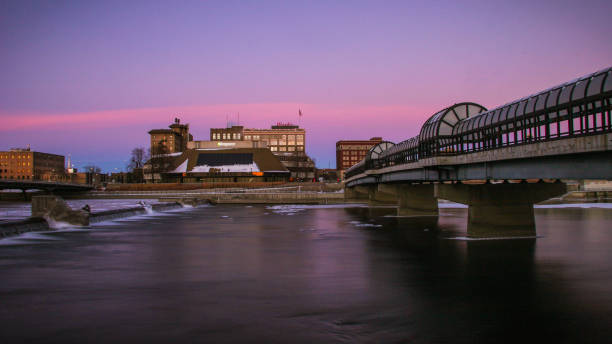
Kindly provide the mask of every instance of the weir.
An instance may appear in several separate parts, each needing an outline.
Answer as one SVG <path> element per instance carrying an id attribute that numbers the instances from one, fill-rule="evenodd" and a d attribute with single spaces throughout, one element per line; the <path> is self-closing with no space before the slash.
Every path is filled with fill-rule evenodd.
<path id="1" fill-rule="evenodd" d="M 32 217 L 23 220 L 4 223 L 0 223 L 0 238 L 35 231 L 47 231 L 52 229 L 45 218 L 55 221 L 68 223 L 77 226 L 86 226 L 92 223 L 97 223 L 127 217 L 147 214 L 148 212 L 145 206 L 116 209 L 90 213 L 90 214 L 83 210 L 73 210 L 66 204 L 64 200 L 56 196 L 34 196 L 32 206 Z M 156 211 L 165 211 L 184 207 L 179 202 L 169 202 L 168 203 L 154 204 L 150 206 L 151 210 Z M 82 224 L 84 215 L 86 213 L 87 224 Z"/>

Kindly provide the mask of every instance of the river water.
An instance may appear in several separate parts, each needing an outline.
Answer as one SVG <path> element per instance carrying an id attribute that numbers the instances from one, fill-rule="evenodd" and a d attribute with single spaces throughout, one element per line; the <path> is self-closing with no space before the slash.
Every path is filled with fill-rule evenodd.
<path id="1" fill-rule="evenodd" d="M 87 228 L 71 228 L 49 234 L 35 233 L 0 240 L 0 343 L 43 342 L 80 343 L 144 342 L 149 343 L 218 343 L 241 342 L 288 343 L 398 343 L 493 343 L 497 342 L 586 343 L 610 342 L 612 333 L 612 209 L 606 204 L 538 207 L 536 211 L 538 239 L 465 241 L 467 209 L 451 207 L 442 208 L 439 217 L 400 218 L 392 216 L 394 209 L 351 206 L 264 206 L 222 205 L 180 210 L 97 224 Z"/>

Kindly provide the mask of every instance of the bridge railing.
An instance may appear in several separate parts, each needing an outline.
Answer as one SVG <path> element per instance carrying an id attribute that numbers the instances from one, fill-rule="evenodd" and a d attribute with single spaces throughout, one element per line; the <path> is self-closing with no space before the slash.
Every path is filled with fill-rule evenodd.
<path id="1" fill-rule="evenodd" d="M 454 126 L 450 135 L 439 135 L 423 140 L 418 136 L 399 143 L 381 153 L 377 159 L 365 159 L 347 170 L 345 176 L 349 178 L 371 169 L 377 169 L 402 164 L 413 163 L 424 157 L 449 156 L 555 140 L 571 137 L 586 136 L 612 132 L 612 68 L 608 68 L 507 104 L 489 111 L 485 111 L 459 121 Z"/>
<path id="2" fill-rule="evenodd" d="M 584 136 L 612 132 L 611 110 L 612 106 L 612 91 L 574 100 L 568 103 L 526 113 L 501 120 L 495 121 L 495 116 L 513 111 L 520 112 L 520 107 L 529 104 L 529 100 L 498 109 L 470 119 L 458 125 L 451 142 L 440 148 L 455 154 L 466 153 L 524 144 L 561 139 L 567 137 Z M 553 92 L 560 94 L 564 93 L 553 90 L 547 96 L 556 96 Z M 493 117 L 492 123 L 488 122 Z"/>

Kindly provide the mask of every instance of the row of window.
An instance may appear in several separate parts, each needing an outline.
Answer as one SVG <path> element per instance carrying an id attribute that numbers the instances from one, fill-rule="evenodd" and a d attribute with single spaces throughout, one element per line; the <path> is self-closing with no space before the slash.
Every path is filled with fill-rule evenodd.
<path id="1" fill-rule="evenodd" d="M 359 161 L 363 159 L 364 159 L 364 157 L 352 156 L 348 157 L 344 156 L 346 157 L 342 157 L 342 160 L 346 161 L 350 160 L 351 161 Z"/>
<path id="2" fill-rule="evenodd" d="M 267 139 L 278 139 L 294 141 L 299 141 L 303 142 L 304 138 L 304 135 L 298 134 L 300 135 L 270 134 L 263 134 L 259 135 L 245 135 L 245 139 L 247 140 L 254 139 L 252 140 Z"/>
<path id="3" fill-rule="evenodd" d="M 8 163 L 0 163 L 0 167 L 4 166 L 8 167 L 9 166 L 31 166 L 31 162 L 27 161 L 29 162 L 19 162 L 10 164 Z"/>
<path id="4" fill-rule="evenodd" d="M 223 132 L 225 133 L 212 133 L 212 139 L 215 140 L 241 140 L 241 134 L 239 133 L 227 133 Z"/>
<path id="5" fill-rule="evenodd" d="M 277 141 L 288 142 L 288 144 L 293 145 L 297 142 L 297 144 L 303 144 L 304 140 L 304 135 L 291 135 L 269 134 L 264 135 L 244 135 L 245 140 L 249 140 L 257 141 L 261 139 L 268 139 L 273 141 Z M 239 133 L 229 133 L 221 132 L 223 133 L 212 132 L 212 140 L 241 140 L 243 134 Z M 278 143 L 281 144 L 286 144 L 284 143 Z"/>
<path id="6" fill-rule="evenodd" d="M 19 170 L 10 171 L 10 173 L 29 173 L 32 171 L 29 169 L 17 169 Z M 0 169 L 0 173 L 9 173 L 9 170 L 7 169 Z"/>
<path id="7" fill-rule="evenodd" d="M 278 140 L 276 139 L 272 139 L 268 141 L 263 140 L 270 146 L 283 145 L 296 145 L 296 141 L 292 140 L 288 140 L 282 139 Z M 297 142 L 297 145 L 303 145 L 303 142 Z"/>
<path id="8" fill-rule="evenodd" d="M 270 146 L 269 149 L 274 152 L 277 151 L 283 152 L 287 151 L 291 152 L 292 151 L 304 151 L 304 146 Z"/>
<path id="9" fill-rule="evenodd" d="M 19 176 L 19 175 L 15 177 L 13 176 L 0 176 L 0 179 L 19 179 L 17 180 L 33 179 L 29 176 Z"/>
<path id="10" fill-rule="evenodd" d="M 368 151 L 342 151 L 341 154 L 343 156 L 356 155 L 361 156 L 365 156 L 367 152 Z"/>
<path id="11" fill-rule="evenodd" d="M 337 146 L 337 150 L 363 150 L 368 151 L 373 145 L 374 144 L 370 144 L 366 145 L 339 145 Z"/>

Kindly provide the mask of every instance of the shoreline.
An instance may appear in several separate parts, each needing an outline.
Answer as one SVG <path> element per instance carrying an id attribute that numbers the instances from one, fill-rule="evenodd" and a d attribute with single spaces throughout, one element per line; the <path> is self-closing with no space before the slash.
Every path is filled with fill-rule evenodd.
<path id="1" fill-rule="evenodd" d="M 292 188 L 285 191 L 275 189 L 250 189 L 216 190 L 162 191 L 96 191 L 80 194 L 72 194 L 60 195 L 66 199 L 81 200 L 92 199 L 152 199 L 174 201 L 185 200 L 196 200 L 222 204 L 328 204 L 351 203 L 367 203 L 367 200 L 345 200 L 343 192 L 296 191 Z M 606 190 L 598 191 L 572 191 L 560 197 L 552 198 L 537 204 L 592 203 L 612 203 L 612 191 Z M 45 194 L 36 192 L 27 193 L 29 200 L 25 201 L 22 193 L 12 192 L 0 192 L 0 205 L 4 202 L 11 203 L 30 203 L 31 196 Z M 438 201 L 444 203 L 449 201 L 441 199 Z"/>

